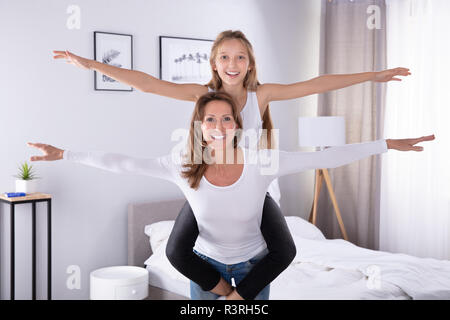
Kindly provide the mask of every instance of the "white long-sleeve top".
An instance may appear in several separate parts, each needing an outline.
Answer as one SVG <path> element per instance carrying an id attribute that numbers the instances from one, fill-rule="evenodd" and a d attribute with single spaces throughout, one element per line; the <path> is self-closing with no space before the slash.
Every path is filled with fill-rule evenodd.
<path id="1" fill-rule="evenodd" d="M 388 151 L 385 139 L 375 141 L 352 144 L 329 148 L 319 152 L 289 152 L 271 149 L 267 150 L 253 150 L 242 148 L 244 157 L 243 172 L 236 182 L 228 186 L 216 186 L 212 184 L 203 176 L 197 190 L 191 188 L 187 179 L 181 177 L 182 167 L 181 153 L 152 158 L 136 158 L 120 154 L 99 152 L 78 152 L 66 150 L 63 155 L 63 159 L 87 165 L 118 173 L 129 173 L 149 176 L 167 180 L 176 184 L 182 191 L 189 202 L 196 218 L 199 230 L 199 235 L 194 247 L 199 252 L 225 264 L 233 264 L 249 260 L 253 256 L 267 247 L 260 229 L 264 201 L 266 192 L 271 182 L 280 176 L 312 169 L 327 168 L 334 168 L 377 154 Z"/>

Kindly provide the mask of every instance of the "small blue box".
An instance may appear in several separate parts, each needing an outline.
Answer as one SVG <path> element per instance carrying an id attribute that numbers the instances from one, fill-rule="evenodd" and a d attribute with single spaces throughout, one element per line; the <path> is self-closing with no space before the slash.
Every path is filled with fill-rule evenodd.
<path id="1" fill-rule="evenodd" d="M 8 198 L 15 197 L 19 197 L 26 196 L 26 193 L 20 192 L 14 192 L 10 193 L 4 193 Z"/>

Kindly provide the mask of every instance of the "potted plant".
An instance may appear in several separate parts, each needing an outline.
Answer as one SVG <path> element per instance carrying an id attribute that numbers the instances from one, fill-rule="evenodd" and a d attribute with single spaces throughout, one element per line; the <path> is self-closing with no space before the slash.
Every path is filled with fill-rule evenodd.
<path id="1" fill-rule="evenodd" d="M 35 175 L 34 170 L 32 165 L 28 165 L 27 161 L 20 166 L 19 167 L 19 174 L 14 177 L 18 178 L 16 181 L 16 192 L 32 193 L 37 192 L 37 178 Z"/>

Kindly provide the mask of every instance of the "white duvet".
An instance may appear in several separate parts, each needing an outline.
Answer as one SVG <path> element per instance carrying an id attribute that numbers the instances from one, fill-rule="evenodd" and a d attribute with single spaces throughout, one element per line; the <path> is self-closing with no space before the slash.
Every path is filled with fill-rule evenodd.
<path id="1" fill-rule="evenodd" d="M 313 240 L 303 238 L 293 235 L 297 250 L 297 255 L 292 263 L 271 285 L 271 299 L 432 299 L 450 299 L 450 261 L 416 257 L 404 254 L 397 254 L 366 249 L 356 246 L 346 240 Z"/>
<path id="2" fill-rule="evenodd" d="M 366 249 L 356 246 L 346 240 L 326 240 L 320 232 L 311 224 L 301 218 L 287 217 L 289 227 L 293 236 L 297 249 L 297 254 L 290 266 L 271 283 L 270 299 L 300 300 L 305 299 L 450 299 L 450 261 L 416 257 L 404 254 L 397 254 Z M 165 256 L 166 234 L 171 229 L 166 227 L 164 232 L 159 232 L 157 246 L 154 240 L 152 246 L 154 254 L 145 262 L 149 271 L 158 269 L 158 276 L 180 282 L 190 283 L 188 279 L 175 270 Z M 182 294 L 189 298 L 188 285 Z M 166 270 L 162 274 L 159 270 Z"/>

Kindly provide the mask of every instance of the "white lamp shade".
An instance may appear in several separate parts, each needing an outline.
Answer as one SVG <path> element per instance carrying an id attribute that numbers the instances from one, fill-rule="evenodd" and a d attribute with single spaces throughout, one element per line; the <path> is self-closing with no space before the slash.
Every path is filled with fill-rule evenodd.
<path id="1" fill-rule="evenodd" d="M 324 116 L 320 117 L 299 117 L 298 126 L 299 124 L 299 147 L 309 147 L 316 146 L 314 147 L 337 146 L 346 144 L 345 133 L 345 119 L 341 116 Z"/>

